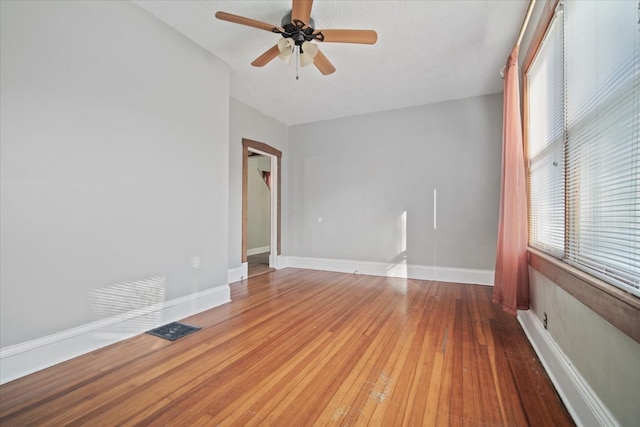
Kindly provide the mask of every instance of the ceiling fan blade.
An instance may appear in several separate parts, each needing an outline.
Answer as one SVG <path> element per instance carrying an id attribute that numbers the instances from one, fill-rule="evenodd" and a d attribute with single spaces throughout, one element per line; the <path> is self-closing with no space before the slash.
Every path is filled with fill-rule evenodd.
<path id="1" fill-rule="evenodd" d="M 281 27 L 270 24 L 260 21 L 245 17 L 224 12 L 218 11 L 215 15 L 216 18 L 221 20 L 248 26 L 272 32 L 284 31 Z"/>
<path id="2" fill-rule="evenodd" d="M 335 67 L 333 65 L 319 49 L 314 59 L 314 64 L 320 71 L 324 75 L 331 74 L 336 71 Z"/>
<path id="3" fill-rule="evenodd" d="M 305 28 L 309 24 L 313 0 L 292 0 L 292 12 L 291 16 L 292 22 L 295 20 L 300 20 L 305 24 Z"/>
<path id="4" fill-rule="evenodd" d="M 268 63 L 280 54 L 280 51 L 277 44 L 276 44 L 254 60 L 251 64 L 256 67 L 262 67 Z"/>
<path id="5" fill-rule="evenodd" d="M 333 29 L 327 29 L 325 30 L 319 30 L 314 32 L 314 34 L 321 33 L 324 37 L 323 42 L 344 43 L 375 44 L 377 40 L 377 33 L 372 30 L 355 30 Z"/>

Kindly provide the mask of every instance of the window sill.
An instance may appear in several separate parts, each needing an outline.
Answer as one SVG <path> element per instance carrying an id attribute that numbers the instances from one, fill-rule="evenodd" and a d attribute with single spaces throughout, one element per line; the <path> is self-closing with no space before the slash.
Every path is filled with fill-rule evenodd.
<path id="1" fill-rule="evenodd" d="M 529 247 L 529 265 L 544 275 L 557 285 L 631 338 L 640 344 L 640 299 L 616 287 L 611 285 L 536 249 Z"/>

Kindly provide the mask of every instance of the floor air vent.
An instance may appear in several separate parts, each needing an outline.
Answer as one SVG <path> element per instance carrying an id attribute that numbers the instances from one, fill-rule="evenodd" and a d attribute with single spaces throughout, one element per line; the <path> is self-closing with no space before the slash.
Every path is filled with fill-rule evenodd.
<path id="1" fill-rule="evenodd" d="M 184 336 L 199 330 L 202 328 L 188 325 L 177 322 L 173 322 L 166 325 L 164 325 L 146 332 L 146 333 L 162 338 L 172 341 L 174 341 Z"/>

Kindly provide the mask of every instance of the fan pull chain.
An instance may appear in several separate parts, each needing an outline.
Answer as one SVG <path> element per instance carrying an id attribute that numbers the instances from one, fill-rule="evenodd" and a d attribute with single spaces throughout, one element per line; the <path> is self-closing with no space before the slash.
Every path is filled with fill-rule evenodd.
<path id="1" fill-rule="evenodd" d="M 298 70 L 299 64 L 299 56 L 300 46 L 297 46 L 296 44 L 296 56 L 295 60 L 296 66 L 296 80 L 299 80 Z"/>

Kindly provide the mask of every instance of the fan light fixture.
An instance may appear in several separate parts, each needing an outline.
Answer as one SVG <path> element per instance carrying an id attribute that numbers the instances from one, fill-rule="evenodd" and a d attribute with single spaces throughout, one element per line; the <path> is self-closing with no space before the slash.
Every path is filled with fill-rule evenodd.
<path id="1" fill-rule="evenodd" d="M 317 45 L 309 42 L 303 42 L 300 48 L 300 65 L 303 67 L 313 64 L 314 59 L 318 53 L 319 49 Z"/>
<path id="2" fill-rule="evenodd" d="M 315 44 L 304 41 L 299 47 L 299 56 L 300 66 L 305 67 L 312 64 L 315 57 L 318 53 L 319 49 Z M 277 56 L 289 65 L 292 57 L 297 45 L 293 39 L 289 38 L 281 38 L 277 44 L 280 54 Z"/>
<path id="3" fill-rule="evenodd" d="M 295 43 L 292 39 L 288 38 L 282 38 L 277 42 L 278 49 L 281 53 L 277 56 L 288 64 L 290 64 L 293 53 L 295 47 Z"/>

